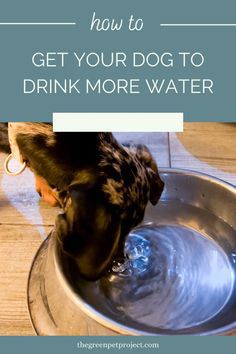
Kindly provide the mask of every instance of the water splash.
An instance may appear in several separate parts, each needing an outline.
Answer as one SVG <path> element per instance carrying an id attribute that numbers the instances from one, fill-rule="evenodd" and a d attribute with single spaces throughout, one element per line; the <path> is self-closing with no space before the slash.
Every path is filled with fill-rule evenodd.
<path id="1" fill-rule="evenodd" d="M 148 267 L 149 263 L 149 259 L 151 252 L 151 246 L 150 241 L 146 239 L 141 235 L 135 232 L 132 232 L 126 243 L 125 251 L 126 257 L 125 259 L 118 259 L 114 260 L 113 265 L 111 270 L 113 273 L 122 277 L 125 276 L 130 276 L 138 274 L 146 271 Z"/>

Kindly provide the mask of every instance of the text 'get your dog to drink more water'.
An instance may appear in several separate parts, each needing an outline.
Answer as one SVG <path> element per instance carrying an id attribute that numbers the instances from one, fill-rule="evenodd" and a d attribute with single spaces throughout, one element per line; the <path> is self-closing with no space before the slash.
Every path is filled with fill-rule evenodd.
<path id="1" fill-rule="evenodd" d="M 209 78 L 191 78 L 187 77 L 175 78 L 171 77 L 167 78 L 157 77 L 145 77 L 141 79 L 139 76 L 141 68 L 148 68 L 149 72 L 154 72 L 155 74 L 160 67 L 168 69 L 178 66 L 184 69 L 195 68 L 196 70 L 204 65 L 205 59 L 203 53 L 198 53 L 180 52 L 176 54 L 168 52 L 161 53 L 153 52 L 146 53 L 140 52 L 135 52 L 128 54 L 124 52 L 99 53 L 93 52 L 85 53 L 87 52 L 48 52 L 44 53 L 40 52 L 35 52 L 32 56 L 32 65 L 40 71 L 41 68 L 57 68 L 63 70 L 74 65 L 75 70 L 79 70 L 86 66 L 91 71 L 101 67 L 109 72 L 109 68 L 119 68 L 125 74 L 115 79 L 109 76 L 105 78 L 98 77 L 94 79 L 77 77 L 73 78 L 57 79 L 47 78 L 41 77 L 37 79 L 28 78 L 24 79 L 23 86 L 23 90 L 25 94 L 54 94 L 58 93 L 71 94 L 78 94 L 82 93 L 91 94 L 138 94 L 145 91 L 151 94 L 213 94 L 213 81 Z M 131 68 L 139 74 L 135 77 L 129 78 L 125 76 L 126 70 Z"/>

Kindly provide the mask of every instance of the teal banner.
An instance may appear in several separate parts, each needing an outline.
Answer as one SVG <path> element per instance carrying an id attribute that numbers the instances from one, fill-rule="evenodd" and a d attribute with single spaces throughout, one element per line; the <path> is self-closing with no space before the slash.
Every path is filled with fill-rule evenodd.
<path id="1" fill-rule="evenodd" d="M 0 120 L 5 121 L 51 121 L 53 112 L 169 112 L 184 113 L 184 121 L 236 121 L 236 94 L 235 90 L 236 72 L 235 68 L 236 58 L 235 40 L 236 36 L 236 0 L 177 0 L 162 1 L 158 0 L 129 0 L 125 1 L 105 0 L 49 0 L 34 1 L 30 0 L 1 0 L 0 25 L 0 41 L 1 45 L 0 58 Z"/>
<path id="2" fill-rule="evenodd" d="M 231 337 L 170 337 L 165 337 L 40 337 L 36 338 L 32 337 L 0 337 L 0 343 L 1 353 L 10 354 L 22 353 L 27 354 L 55 353 L 59 354 L 90 353 L 136 353 L 145 353 L 168 354 L 179 353 L 184 354 L 215 353 L 213 354 L 232 353 L 235 349 L 235 338 Z"/>

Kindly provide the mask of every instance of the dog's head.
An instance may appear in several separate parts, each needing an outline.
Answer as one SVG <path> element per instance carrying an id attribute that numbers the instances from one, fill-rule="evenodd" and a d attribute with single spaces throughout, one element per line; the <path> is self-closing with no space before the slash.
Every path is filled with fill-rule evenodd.
<path id="1" fill-rule="evenodd" d="M 68 205 L 65 212 L 57 217 L 56 224 L 56 231 L 58 242 L 64 252 L 77 264 L 79 272 L 83 277 L 89 280 L 95 280 L 99 278 L 109 266 L 116 254 L 120 236 L 120 214 L 119 210 L 116 206 L 108 205 L 102 194 L 97 186 L 74 184 L 69 189 Z"/>
<path id="2" fill-rule="evenodd" d="M 105 154 L 105 162 L 100 166 L 101 172 L 100 177 L 94 179 L 92 175 L 82 183 L 81 174 L 77 181 L 73 182 L 68 189 L 67 198 L 67 203 L 64 209 L 65 213 L 58 216 L 56 224 L 56 231 L 59 243 L 62 249 L 68 256 L 72 258 L 77 265 L 80 274 L 85 278 L 89 280 L 95 280 L 102 276 L 111 264 L 117 253 L 122 254 L 124 251 L 124 244 L 125 238 L 132 228 L 142 221 L 148 200 L 153 204 L 157 203 L 163 190 L 164 184 L 161 179 L 158 172 L 157 166 L 148 149 L 144 145 L 140 145 L 133 149 L 129 149 L 126 155 L 122 149 L 118 157 L 114 156 L 112 161 Z"/>

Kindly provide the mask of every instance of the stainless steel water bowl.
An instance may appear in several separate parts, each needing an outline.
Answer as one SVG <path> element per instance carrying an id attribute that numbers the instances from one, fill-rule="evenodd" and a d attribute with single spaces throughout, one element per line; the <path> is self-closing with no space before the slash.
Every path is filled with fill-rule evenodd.
<path id="1" fill-rule="evenodd" d="M 28 306 L 33 325 L 38 335 L 98 335 L 121 334 L 142 335 L 185 334 L 200 335 L 229 334 L 236 333 L 236 188 L 212 177 L 187 171 L 170 169 L 160 172 L 165 183 L 165 189 L 157 206 L 148 205 L 143 223 L 131 232 L 126 243 L 127 260 L 123 265 L 116 261 L 108 274 L 97 282 L 87 282 L 81 279 L 67 258 L 62 257 L 57 247 L 54 231 L 41 246 L 33 262 L 28 283 Z"/>

